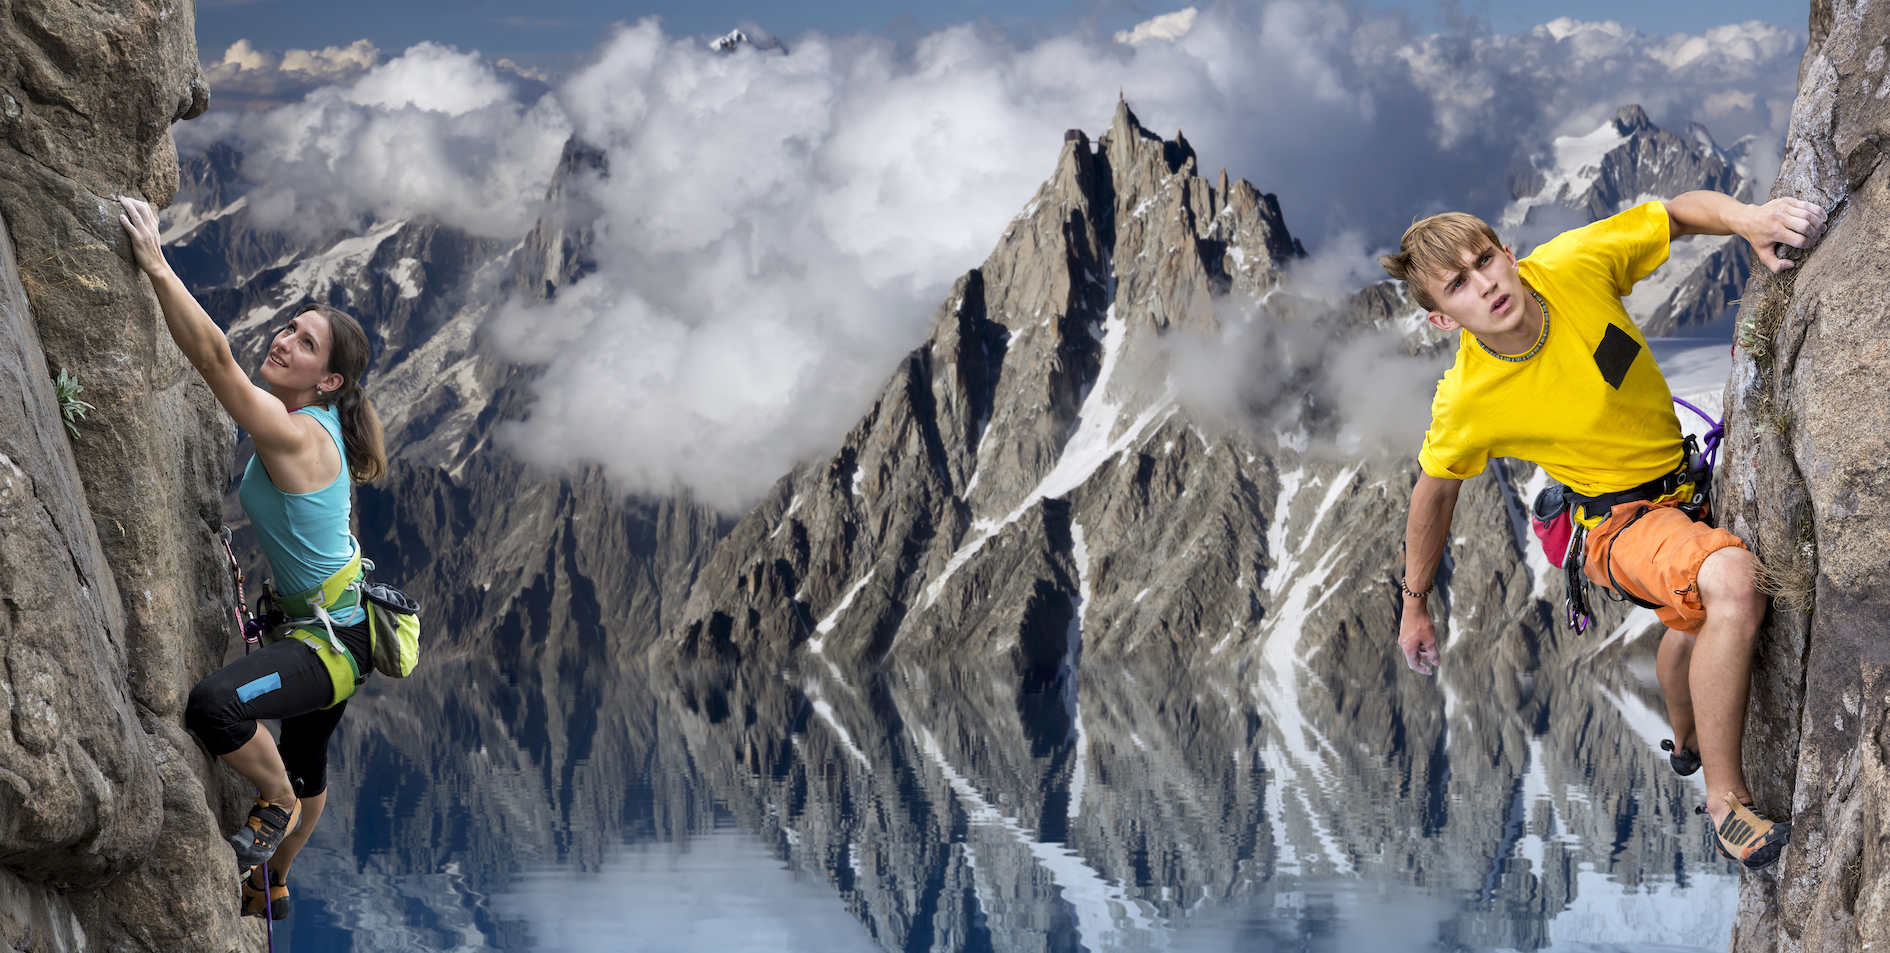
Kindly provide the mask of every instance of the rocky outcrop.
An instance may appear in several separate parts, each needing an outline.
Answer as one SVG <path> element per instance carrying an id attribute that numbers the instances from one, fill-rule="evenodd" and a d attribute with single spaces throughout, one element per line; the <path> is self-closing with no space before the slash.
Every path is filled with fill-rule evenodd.
<path id="1" fill-rule="evenodd" d="M 1890 76 L 1885 70 L 1890 11 L 1884 5 L 1814 0 L 1808 45 L 1782 167 L 1773 194 L 1820 203 L 1830 214 L 1828 234 L 1792 271 L 1755 278 L 1739 311 L 1740 350 L 1726 394 L 1730 428 L 1720 492 L 1732 526 L 1769 566 L 1774 595 L 1750 702 L 1745 758 L 1758 801 L 1794 816 L 1793 841 L 1776 870 L 1745 876 L 1734 951 L 1813 951 L 1875 949 L 1890 943 L 1890 825 L 1890 643 L 1883 637 L 1883 620 L 1890 611 L 1890 576 L 1884 554 L 1884 525 L 1890 518 L 1890 486 L 1883 463 L 1890 455 L 1890 355 L 1884 344 L 1890 285 L 1882 237 L 1890 219 L 1890 175 L 1884 174 L 1884 143 L 1890 142 Z"/>
<path id="2" fill-rule="evenodd" d="M 198 71 L 190 8 L 154 5 L 123 8 L 53 2 L 13 4 L 0 20 L 0 137 L 0 207 L 10 239 L 0 261 L 0 367 L 7 380 L 0 410 L 0 698 L 0 947 L 40 950 L 226 950 L 260 944 L 261 932 L 238 924 L 232 864 L 220 834 L 241 816 L 236 776 L 211 762 L 180 726 L 188 688 L 220 663 L 232 632 L 228 574 L 215 539 L 232 431 L 207 389 L 171 344 L 146 281 L 131 263 L 113 197 L 125 193 L 168 204 L 178 188 L 178 164 L 169 126 L 202 113 L 209 93 Z M 49 378 L 62 368 L 78 379 L 94 409 L 68 440 Z"/>

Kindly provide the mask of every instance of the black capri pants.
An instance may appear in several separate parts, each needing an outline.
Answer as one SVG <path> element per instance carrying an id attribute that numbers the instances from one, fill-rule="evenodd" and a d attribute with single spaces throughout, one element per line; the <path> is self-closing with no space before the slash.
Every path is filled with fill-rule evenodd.
<path id="1" fill-rule="evenodd" d="M 297 797 L 312 797 L 325 792 L 328 741 L 346 709 L 346 700 L 323 709 L 335 696 L 334 682 L 318 656 L 305 644 L 295 639 L 284 639 L 250 653 L 205 678 L 191 691 L 185 714 L 185 726 L 203 742 L 212 755 L 222 756 L 247 744 L 259 729 L 257 719 L 281 719 L 278 749 Z M 369 658 L 370 638 L 365 614 L 358 624 L 334 627 L 335 636 L 358 662 Z M 372 665 L 362 665 L 364 675 Z"/>

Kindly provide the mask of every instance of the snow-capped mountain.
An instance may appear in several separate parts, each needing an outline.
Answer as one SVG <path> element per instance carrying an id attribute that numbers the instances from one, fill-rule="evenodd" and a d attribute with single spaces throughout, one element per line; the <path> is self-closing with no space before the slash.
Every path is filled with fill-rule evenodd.
<path id="1" fill-rule="evenodd" d="M 1752 171 L 1744 163 L 1750 138 L 1722 150 L 1705 127 L 1693 122 L 1683 136 L 1655 126 L 1639 105 L 1623 106 L 1612 119 L 1587 135 L 1558 137 L 1541 164 L 1512 178 L 1514 201 L 1499 218 L 1499 231 L 1541 241 L 1564 229 L 1595 221 L 1650 200 L 1666 199 L 1688 190 L 1703 189 L 1725 192 L 1746 201 L 1752 200 Z M 1749 274 L 1749 249 L 1742 239 L 1729 236 L 1692 236 L 1674 242 L 1668 263 L 1638 286 L 1626 302 L 1630 313 L 1649 336 L 1666 336 L 1681 328 L 1703 325 L 1722 317 L 1738 298 Z"/>

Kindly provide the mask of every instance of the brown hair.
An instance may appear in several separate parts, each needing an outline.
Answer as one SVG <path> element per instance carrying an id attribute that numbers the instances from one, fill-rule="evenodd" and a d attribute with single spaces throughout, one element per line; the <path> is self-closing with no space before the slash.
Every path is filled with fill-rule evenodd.
<path id="1" fill-rule="evenodd" d="M 349 473 L 354 483 L 368 483 L 384 475 L 387 467 L 381 423 L 360 385 L 372 352 L 369 340 L 360 323 L 344 312 L 326 304 L 310 303 L 297 310 L 296 317 L 313 311 L 327 318 L 330 328 L 330 348 L 327 369 L 344 377 L 342 385 L 318 400 L 323 407 L 337 405 Z"/>
<path id="2" fill-rule="evenodd" d="M 1437 311 L 1436 303 L 1423 283 L 1423 277 L 1453 274 L 1461 267 L 1464 252 L 1480 250 L 1485 244 L 1500 249 L 1503 245 L 1494 230 L 1483 220 L 1467 213 L 1449 212 L 1426 217 L 1413 223 L 1403 234 L 1398 254 L 1380 256 L 1377 260 L 1390 276 L 1405 283 L 1412 298 L 1428 311 Z"/>

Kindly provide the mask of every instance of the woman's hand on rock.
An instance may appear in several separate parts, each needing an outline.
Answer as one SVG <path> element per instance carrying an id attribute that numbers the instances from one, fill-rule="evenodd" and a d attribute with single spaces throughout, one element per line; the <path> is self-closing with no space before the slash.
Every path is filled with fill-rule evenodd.
<path id="1" fill-rule="evenodd" d="M 130 239 L 134 258 L 140 269 L 153 278 L 169 273 L 170 269 L 163 255 L 159 239 L 159 230 L 157 217 L 153 209 L 145 202 L 120 195 L 119 200 L 124 209 L 119 218 Z"/>

